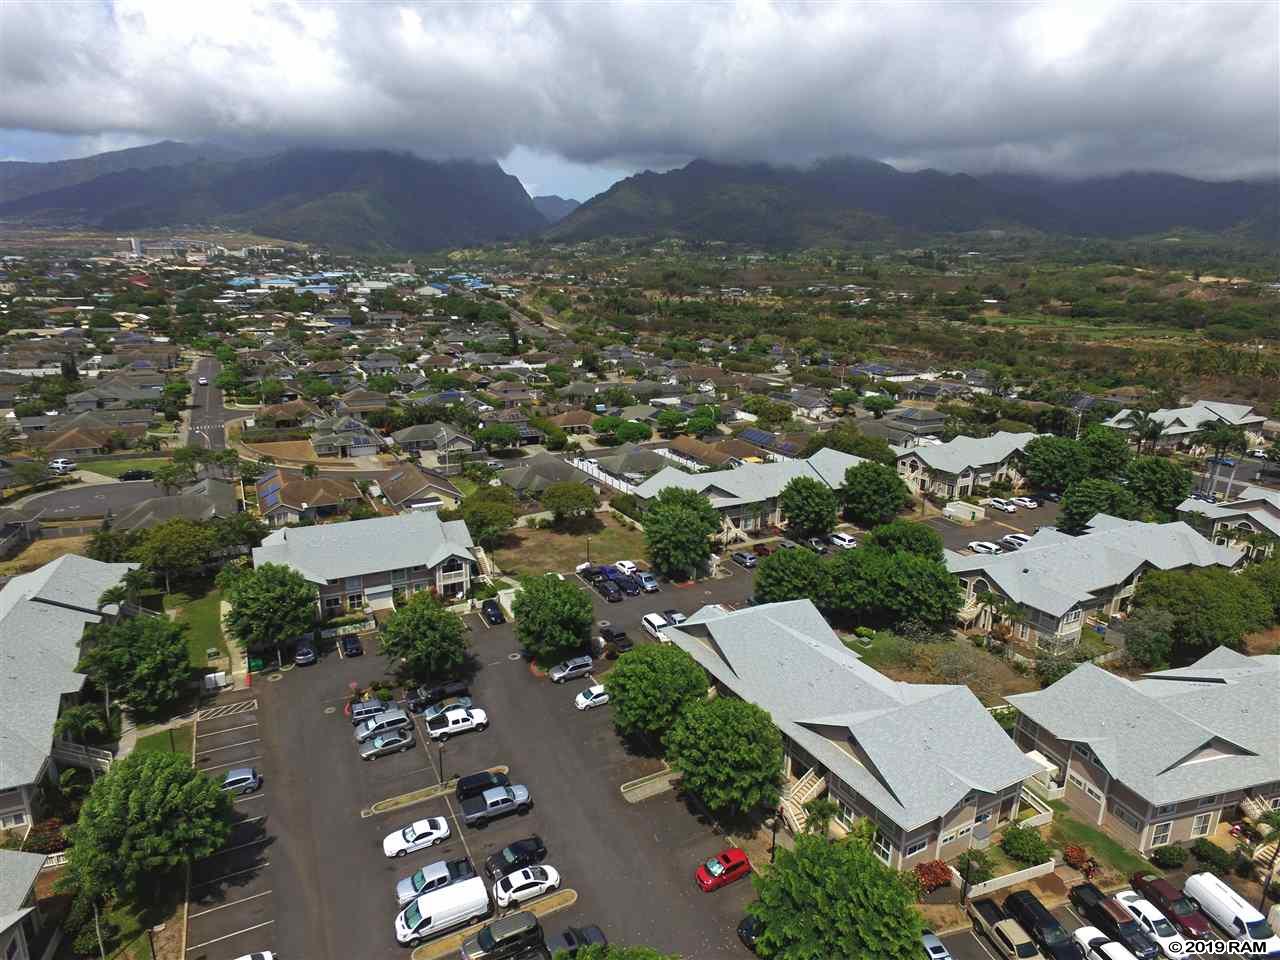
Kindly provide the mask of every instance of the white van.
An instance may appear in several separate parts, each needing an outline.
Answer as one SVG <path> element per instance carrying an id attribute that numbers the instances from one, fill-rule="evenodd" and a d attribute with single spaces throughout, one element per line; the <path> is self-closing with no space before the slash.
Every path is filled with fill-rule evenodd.
<path id="1" fill-rule="evenodd" d="M 666 617 L 659 613 L 648 613 L 642 619 L 642 627 L 651 637 L 664 643 L 671 643 L 661 633 L 661 629 L 669 625 Z"/>
<path id="2" fill-rule="evenodd" d="M 394 923 L 395 937 L 400 944 L 415 947 L 430 938 L 451 930 L 483 919 L 490 914 L 490 904 L 487 887 L 483 878 L 477 876 L 419 896 L 397 915 Z"/>
<path id="3" fill-rule="evenodd" d="M 1280 956 L 1280 939 L 1261 913 L 1219 878 L 1211 873 L 1205 872 L 1188 877 L 1183 886 L 1183 893 L 1198 903 L 1202 912 L 1218 925 L 1226 934 L 1229 939 L 1264 941 L 1266 956 Z"/>

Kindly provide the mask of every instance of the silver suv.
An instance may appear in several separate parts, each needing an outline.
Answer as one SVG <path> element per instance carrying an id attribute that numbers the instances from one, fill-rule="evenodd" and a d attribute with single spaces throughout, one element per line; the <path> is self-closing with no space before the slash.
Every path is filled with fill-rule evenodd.
<path id="1" fill-rule="evenodd" d="M 256 768 L 250 767 L 230 769 L 224 776 L 222 787 L 223 791 L 236 792 L 243 794 L 250 794 L 256 791 L 261 787 L 263 780 Z"/>
<path id="2" fill-rule="evenodd" d="M 556 683 L 561 683 L 590 674 L 593 668 L 593 659 L 589 656 L 584 655 L 565 660 L 552 668 L 550 672 L 550 679 Z"/>

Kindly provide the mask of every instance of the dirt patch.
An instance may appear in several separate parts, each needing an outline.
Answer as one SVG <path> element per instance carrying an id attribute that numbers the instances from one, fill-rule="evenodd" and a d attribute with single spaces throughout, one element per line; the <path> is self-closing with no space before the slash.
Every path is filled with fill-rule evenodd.
<path id="1" fill-rule="evenodd" d="M 0 563 L 0 576 L 11 576 L 32 571 L 57 558 L 69 554 L 85 555 L 92 536 L 67 537 L 46 539 L 34 541 L 12 559 Z"/>
<path id="2" fill-rule="evenodd" d="M 247 451 L 262 456 L 270 456 L 278 460 L 291 460 L 320 461 L 309 441 L 281 441 L 253 444 L 244 444 Z"/>
<path id="3" fill-rule="evenodd" d="M 503 572 L 513 574 L 538 575 L 552 571 L 570 574 L 578 564 L 590 559 L 594 563 L 603 563 L 623 559 L 641 560 L 645 553 L 644 534 L 623 526 L 605 514 L 596 514 L 601 522 L 600 528 L 591 533 L 576 534 L 550 530 L 519 528 L 510 532 L 501 547 L 490 554 Z"/>
<path id="4" fill-rule="evenodd" d="M 1243 640 L 1243 652 L 1251 656 L 1270 654 L 1280 651 L 1280 627 L 1248 635 Z"/>

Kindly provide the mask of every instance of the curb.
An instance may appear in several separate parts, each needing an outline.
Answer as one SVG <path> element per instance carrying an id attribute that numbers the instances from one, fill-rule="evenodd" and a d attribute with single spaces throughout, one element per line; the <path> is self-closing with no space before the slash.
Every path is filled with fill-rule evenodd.
<path id="1" fill-rule="evenodd" d="M 361 810 L 360 814 L 363 819 L 392 812 L 445 795 L 455 786 L 458 778 L 454 777 L 445 782 L 405 794 L 377 801 L 367 808 Z M 503 764 L 487 768 L 489 772 L 506 774 L 511 769 Z"/>
<path id="2" fill-rule="evenodd" d="M 411 960 L 441 960 L 445 957 L 455 956 L 464 941 L 488 925 L 493 920 L 487 920 L 483 923 L 475 924 L 416 948 L 411 955 Z M 556 913 L 573 905 L 578 899 L 577 891 L 571 888 L 564 888 L 526 904 L 520 905 L 518 911 L 529 912 L 540 918 Z"/>

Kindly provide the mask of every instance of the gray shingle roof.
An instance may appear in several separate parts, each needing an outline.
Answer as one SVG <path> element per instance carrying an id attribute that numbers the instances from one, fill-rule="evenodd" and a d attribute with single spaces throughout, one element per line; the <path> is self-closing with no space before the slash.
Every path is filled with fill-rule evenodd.
<path id="1" fill-rule="evenodd" d="M 254 564 L 275 563 L 289 566 L 297 570 L 310 581 L 322 584 L 340 578 L 421 565 L 432 568 L 452 556 L 473 560 L 473 542 L 464 520 L 443 522 L 433 511 L 415 511 L 399 515 L 274 531 L 253 552 Z"/>
<path id="2" fill-rule="evenodd" d="M 961 436 L 942 444 L 909 448 L 907 453 L 920 459 L 932 470 L 950 474 L 958 474 L 967 469 L 1000 464 L 1015 452 L 1023 451 L 1028 443 L 1038 435 L 1034 433 L 1013 433 L 1001 431 L 989 437 L 979 438 Z"/>
<path id="3" fill-rule="evenodd" d="M 1211 503 L 1193 498 L 1186 499 L 1177 508 L 1177 513 L 1196 513 L 1212 520 L 1227 519 L 1238 520 L 1247 519 L 1274 536 L 1280 537 L 1280 492 L 1250 486 L 1245 488 L 1241 494 L 1233 500 L 1221 503 Z"/>
<path id="4" fill-rule="evenodd" d="M 665 634 L 732 691 L 768 711 L 778 728 L 905 830 L 914 829 L 950 812 L 972 789 L 995 793 L 1023 780 L 1039 769 L 1027 760 L 966 687 L 895 682 L 865 664 L 841 642 L 809 600 L 755 606 L 731 613 L 708 606 Z M 866 756 L 867 766 L 855 756 L 855 748 Z"/>
<path id="5" fill-rule="evenodd" d="M 13 924 L 5 922 L 9 914 L 16 913 L 26 914 L 22 905 L 47 858 L 46 854 L 40 854 L 9 850 L 0 850 L 0 933 Z"/>
<path id="6" fill-rule="evenodd" d="M 802 477 L 820 480 L 833 488 L 843 485 L 845 471 L 850 467 L 863 462 L 863 458 L 826 448 L 804 460 L 790 460 L 767 463 L 747 463 L 732 469 L 692 475 L 671 466 L 652 476 L 637 488 L 637 495 L 644 499 L 655 497 L 666 487 L 677 487 L 706 493 L 715 507 L 723 507 L 775 498 L 793 478 Z"/>
<path id="7" fill-rule="evenodd" d="M 1175 436 L 1191 434 L 1218 424 L 1261 427 L 1266 418 L 1253 412 L 1253 406 L 1212 401 L 1198 401 L 1188 407 L 1176 408 L 1163 408 L 1150 413 L 1151 419 L 1163 427 L 1163 436 Z M 1124 430 L 1132 429 L 1135 411 L 1125 407 L 1109 420 L 1104 421 L 1104 425 Z"/>
<path id="8" fill-rule="evenodd" d="M 1220 647 L 1190 667 L 1152 673 L 1132 682 L 1085 663 L 1047 689 L 1007 698 L 1025 715 L 1060 739 L 1089 745 L 1111 775 L 1154 805 L 1162 805 L 1280 780 L 1280 725 L 1276 721 L 1276 706 L 1280 701 L 1280 656 L 1247 657 Z"/>

